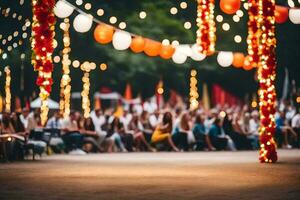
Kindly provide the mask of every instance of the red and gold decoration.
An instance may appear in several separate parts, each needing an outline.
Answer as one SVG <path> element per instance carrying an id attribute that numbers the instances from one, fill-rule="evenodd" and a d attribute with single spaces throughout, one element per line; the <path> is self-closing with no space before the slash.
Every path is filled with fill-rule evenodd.
<path id="1" fill-rule="evenodd" d="M 259 48 L 260 60 L 258 68 L 258 78 L 260 86 L 259 94 L 260 104 L 259 102 L 261 123 L 260 132 L 260 142 L 261 146 L 260 153 L 260 158 L 259 158 L 261 162 L 270 163 L 276 162 L 277 160 L 276 144 L 273 138 L 275 131 L 275 103 L 276 99 L 275 82 L 275 78 L 276 74 L 275 70 L 276 66 L 275 49 L 276 45 L 275 30 L 275 0 L 259 0 L 259 8 L 258 10 L 260 14 L 260 26 L 261 34 Z"/>
<path id="2" fill-rule="evenodd" d="M 34 70 L 38 72 L 38 77 L 36 83 L 40 88 L 40 94 L 39 94 L 42 103 L 41 108 L 41 120 L 43 125 L 47 121 L 48 109 L 49 111 L 47 98 L 50 96 L 53 81 L 52 78 L 53 65 L 52 60 L 52 54 L 54 49 L 53 45 L 54 31 L 55 27 L 54 26 L 56 21 L 53 10 L 55 4 L 55 0 L 32 0 L 33 11 L 32 34 L 31 44 L 33 53 L 32 54 L 32 63 L 34 67 Z"/>
<path id="3" fill-rule="evenodd" d="M 71 90 L 71 86 L 70 67 L 71 61 L 69 58 L 69 54 L 71 50 L 70 45 L 70 39 L 69 30 L 70 26 L 69 19 L 65 17 L 64 22 L 62 28 L 64 32 L 63 39 L 64 48 L 62 52 L 63 53 L 62 64 L 62 68 L 63 74 L 61 79 L 60 88 L 60 114 L 65 118 L 69 116 L 70 112 L 70 106 Z"/>
<path id="4" fill-rule="evenodd" d="M 248 3 L 249 8 L 248 11 L 249 18 L 248 25 L 248 35 L 247 39 L 248 49 L 248 55 L 245 60 L 246 64 L 247 62 L 246 69 L 250 69 L 251 68 L 256 67 L 259 61 L 259 41 L 261 32 L 260 28 L 259 19 L 260 21 L 259 10 L 258 0 L 249 0 Z"/>
<path id="5" fill-rule="evenodd" d="M 199 29 L 197 31 L 197 39 L 196 41 L 200 48 L 200 53 L 204 54 L 205 55 L 210 55 L 214 53 L 215 51 L 216 34 L 215 36 L 216 29 L 214 19 L 214 0 L 198 0 L 197 15 L 197 20 L 196 18 L 197 25 Z"/>
<path id="6" fill-rule="evenodd" d="M 11 87 L 10 89 L 11 85 L 11 72 L 8 66 L 7 67 L 6 66 L 4 70 L 5 72 L 6 77 L 5 80 L 5 111 L 9 113 L 11 112 Z"/>
<path id="7" fill-rule="evenodd" d="M 197 85 L 197 80 L 196 75 L 197 77 L 197 71 L 193 69 L 192 71 L 191 69 L 190 76 L 191 76 L 190 79 L 190 92 L 189 94 L 190 98 L 189 102 L 190 100 L 190 110 L 194 110 L 198 108 L 199 104 L 198 99 L 199 97 Z"/>
<path id="8" fill-rule="evenodd" d="M 220 8 L 224 13 L 229 14 L 233 14 L 237 12 L 240 8 L 241 4 L 241 0 L 220 0 Z"/>

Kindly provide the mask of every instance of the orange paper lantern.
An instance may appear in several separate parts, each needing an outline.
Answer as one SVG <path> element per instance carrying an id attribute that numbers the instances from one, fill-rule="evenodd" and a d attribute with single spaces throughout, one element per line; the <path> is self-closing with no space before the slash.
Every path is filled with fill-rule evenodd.
<path id="1" fill-rule="evenodd" d="M 244 62 L 243 69 L 247 71 L 248 71 L 254 68 L 255 66 L 256 68 L 256 64 L 250 61 L 250 56 L 249 55 L 245 57 Z"/>
<path id="2" fill-rule="evenodd" d="M 233 63 L 232 65 L 237 68 L 243 67 L 245 59 L 245 57 L 243 53 L 234 53 L 233 58 Z"/>
<path id="3" fill-rule="evenodd" d="M 97 42 L 101 44 L 107 44 L 111 42 L 113 37 L 114 32 L 114 28 L 111 26 L 103 24 L 101 24 L 97 26 L 94 31 L 94 37 Z"/>
<path id="4" fill-rule="evenodd" d="M 276 4 L 275 9 L 275 19 L 276 23 L 284 23 L 288 18 L 289 13 L 288 12 L 288 8 L 281 6 L 277 6 Z"/>
<path id="5" fill-rule="evenodd" d="M 162 45 L 160 53 L 160 57 L 164 59 L 170 59 L 173 55 L 175 51 L 175 48 L 171 45 Z"/>
<path id="6" fill-rule="evenodd" d="M 134 38 L 133 38 L 130 46 L 131 50 L 136 53 L 139 53 L 143 51 L 145 46 L 145 42 L 144 38 L 143 38 L 139 36 Z"/>
<path id="7" fill-rule="evenodd" d="M 236 13 L 236 11 L 240 9 L 241 3 L 241 1 L 239 0 L 220 0 L 220 7 L 223 12 L 227 14 L 232 14 Z"/>
<path id="8" fill-rule="evenodd" d="M 159 55 L 162 47 L 162 44 L 159 42 L 148 39 L 146 39 L 144 50 L 144 53 L 147 55 L 152 57 L 157 56 Z"/>

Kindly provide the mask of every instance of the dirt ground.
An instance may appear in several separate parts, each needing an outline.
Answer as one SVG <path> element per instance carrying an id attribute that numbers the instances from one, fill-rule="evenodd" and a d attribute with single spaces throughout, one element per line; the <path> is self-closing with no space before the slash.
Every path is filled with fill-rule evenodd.
<path id="1" fill-rule="evenodd" d="M 279 162 L 275 164 L 258 164 L 258 152 L 210 152 L 188 153 L 143 153 L 97 154 L 83 156 L 55 155 L 44 157 L 36 161 L 28 161 L 16 163 L 0 164 L 0 199 L 33 200 L 45 199 L 66 200 L 107 200 L 121 199 L 126 200 L 134 200 L 138 199 L 149 200 L 174 200 L 203 199 L 207 200 L 230 199 L 245 199 L 266 200 L 276 199 L 281 200 L 300 199 L 300 150 L 280 150 L 279 155 Z"/>

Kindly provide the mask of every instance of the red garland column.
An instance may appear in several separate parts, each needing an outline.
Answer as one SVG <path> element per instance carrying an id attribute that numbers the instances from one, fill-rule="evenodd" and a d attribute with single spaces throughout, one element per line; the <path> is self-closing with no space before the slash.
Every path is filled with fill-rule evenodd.
<path id="1" fill-rule="evenodd" d="M 197 38 L 196 42 L 200 48 L 200 52 L 205 55 L 209 55 L 213 54 L 215 50 L 215 46 L 216 36 L 215 34 L 216 30 L 214 19 L 214 0 L 196 0 L 198 1 L 197 14 L 197 20 L 196 18 L 197 25 L 199 29 L 197 31 Z"/>
<path id="2" fill-rule="evenodd" d="M 53 45 L 54 31 L 55 27 L 54 27 L 56 19 L 54 15 L 53 10 L 55 4 L 55 0 L 33 0 L 32 3 L 33 11 L 32 34 L 31 42 L 32 50 L 32 63 L 34 67 L 34 70 L 38 72 L 38 77 L 36 83 L 40 88 L 40 97 L 42 102 L 41 109 L 41 119 L 43 126 L 47 120 L 48 110 L 48 104 L 47 100 L 50 94 L 53 81 L 52 78 L 53 65 L 52 61 Z"/>
<path id="3" fill-rule="evenodd" d="M 249 8 L 248 11 L 249 18 L 248 23 L 248 38 L 247 36 L 248 51 L 247 62 L 252 67 L 250 68 L 257 67 L 259 60 L 259 48 L 260 32 L 261 34 L 259 19 L 260 19 L 259 10 L 258 0 L 249 0 L 248 3 Z"/>
<path id="4" fill-rule="evenodd" d="M 258 68 L 258 77 L 260 85 L 260 89 L 259 93 L 260 103 L 259 102 L 260 110 L 261 123 L 260 132 L 260 140 L 261 144 L 260 155 L 260 161 L 272 163 L 277 161 L 276 143 L 273 138 L 275 131 L 275 103 L 276 99 L 275 82 L 275 78 L 276 74 L 275 70 L 276 66 L 275 49 L 276 45 L 275 30 L 275 0 L 259 0 L 259 11 L 261 14 L 260 24 L 261 34 L 259 50 L 260 54 L 260 60 Z"/>

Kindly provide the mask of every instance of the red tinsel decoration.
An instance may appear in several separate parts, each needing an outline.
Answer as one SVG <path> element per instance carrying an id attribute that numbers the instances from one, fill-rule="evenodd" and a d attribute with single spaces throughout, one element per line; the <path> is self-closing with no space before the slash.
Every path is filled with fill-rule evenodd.
<path id="1" fill-rule="evenodd" d="M 38 77 L 36 83 L 40 88 L 40 97 L 43 103 L 41 107 L 41 115 L 42 121 L 45 121 L 47 117 L 48 109 L 46 101 L 49 96 L 51 91 L 51 87 L 53 83 L 52 76 L 53 67 L 52 58 L 52 54 L 54 49 L 53 44 L 54 32 L 56 19 L 54 15 L 53 9 L 55 4 L 55 0 L 32 0 L 33 13 L 32 34 L 31 44 L 32 46 L 32 62 L 35 71 L 38 71 Z"/>
<path id="2" fill-rule="evenodd" d="M 276 45 L 275 30 L 275 0 L 256 0 L 258 7 L 258 13 L 262 13 L 259 16 L 259 25 L 260 33 L 258 51 L 254 51 L 253 55 L 259 55 L 258 73 L 258 77 L 260 85 L 260 89 L 259 93 L 260 99 L 260 115 L 261 119 L 260 136 L 261 149 L 260 150 L 260 161 L 269 163 L 276 162 L 277 160 L 276 144 L 273 138 L 275 131 L 275 102 L 276 98 L 275 83 L 275 70 L 276 66 L 275 49 Z"/>
<path id="3" fill-rule="evenodd" d="M 209 55 L 213 54 L 215 50 L 215 46 L 216 36 L 215 34 L 216 30 L 214 19 L 214 0 L 198 0 L 197 16 L 197 20 L 196 20 L 198 28 L 197 33 L 197 39 L 196 41 L 200 48 L 200 52 L 205 55 Z"/>
<path id="4" fill-rule="evenodd" d="M 248 54 L 249 56 L 247 57 L 248 61 L 252 68 L 257 67 L 259 60 L 259 41 L 261 32 L 260 28 L 259 17 L 260 19 L 258 0 L 248 0 L 248 13 L 249 17 L 248 24 L 248 35 L 247 39 L 248 47 Z"/>

